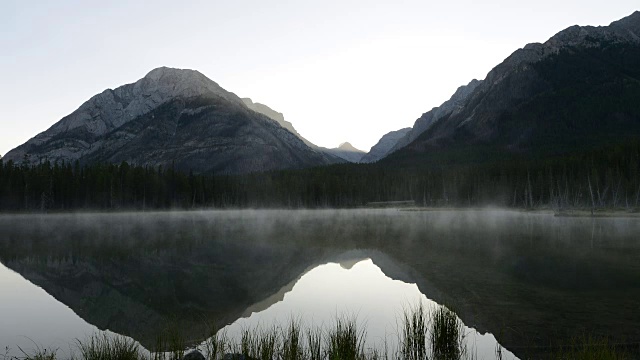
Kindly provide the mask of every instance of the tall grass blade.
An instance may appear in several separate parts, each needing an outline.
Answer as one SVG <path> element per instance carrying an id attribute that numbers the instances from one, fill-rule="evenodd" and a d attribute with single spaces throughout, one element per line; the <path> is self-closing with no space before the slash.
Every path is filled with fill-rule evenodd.
<path id="1" fill-rule="evenodd" d="M 365 335 L 364 331 L 358 331 L 355 319 L 349 319 L 345 317 L 336 319 L 336 323 L 335 328 L 329 331 L 326 342 L 327 354 L 328 360 L 347 360 L 364 359 L 364 339 Z"/>
<path id="2" fill-rule="evenodd" d="M 427 359 L 427 347 L 428 319 L 426 312 L 422 303 L 418 305 L 407 309 L 406 308 L 403 314 L 403 318 L 402 331 L 399 344 L 401 358 L 405 360 L 423 360 Z"/>

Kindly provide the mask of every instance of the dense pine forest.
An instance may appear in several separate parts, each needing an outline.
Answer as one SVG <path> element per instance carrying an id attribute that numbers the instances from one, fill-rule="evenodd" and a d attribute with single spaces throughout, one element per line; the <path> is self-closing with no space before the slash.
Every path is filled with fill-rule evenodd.
<path id="1" fill-rule="evenodd" d="M 127 163 L 89 165 L 48 162 L 18 165 L 0 160 L 0 209 L 4 212 L 52 212 L 82 210 L 133 210 L 254 207 L 261 208 L 317 208 L 366 206 L 373 202 L 414 200 L 417 206 L 447 207 L 492 206 L 523 208 L 582 209 L 611 208 L 633 210 L 640 208 L 640 139 L 579 154 L 534 159 L 516 156 L 495 162 L 441 165 L 409 166 L 383 160 L 375 164 L 346 164 L 298 170 L 291 170 L 243 175 L 198 174 L 178 172 L 172 168 L 131 166 Z"/>

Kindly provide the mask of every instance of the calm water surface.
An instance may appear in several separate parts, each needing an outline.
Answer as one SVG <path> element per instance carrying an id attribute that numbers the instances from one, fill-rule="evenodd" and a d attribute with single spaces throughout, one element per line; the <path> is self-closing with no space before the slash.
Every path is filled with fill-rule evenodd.
<path id="1" fill-rule="evenodd" d="M 421 302 L 431 308 L 443 303 L 453 308 L 465 324 L 469 345 L 480 358 L 493 358 L 496 340 L 517 357 L 548 353 L 550 347 L 584 334 L 605 336 L 635 352 L 640 338 L 640 311 L 640 225 L 637 219 L 598 219 L 556 218 L 551 215 L 502 211 L 470 211 L 324 210 L 320 211 L 220 211 L 172 213 L 0 216 L 0 345 L 25 348 L 34 344 L 66 353 L 74 340 L 104 330 L 128 336 L 151 348 L 157 335 L 171 326 L 195 343 L 203 340 L 208 321 L 232 336 L 243 328 L 286 323 L 293 315 L 307 324 L 328 327 L 339 314 L 353 314 L 366 329 L 368 346 L 379 346 L 385 337 L 392 344 L 396 338 L 396 323 L 405 307 Z"/>

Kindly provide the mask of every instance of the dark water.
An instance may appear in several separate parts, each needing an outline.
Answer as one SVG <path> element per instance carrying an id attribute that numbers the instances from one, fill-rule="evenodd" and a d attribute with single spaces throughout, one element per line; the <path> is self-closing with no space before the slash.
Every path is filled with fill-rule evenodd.
<path id="1" fill-rule="evenodd" d="M 395 339 L 395 321 L 405 305 L 421 301 L 430 306 L 443 303 L 453 308 L 472 334 L 480 358 L 490 358 L 496 341 L 519 357 L 544 353 L 550 347 L 582 335 L 607 336 L 611 342 L 623 344 L 635 352 L 640 338 L 640 224 L 637 219 L 598 219 L 556 218 L 550 215 L 499 211 L 459 211 L 409 212 L 393 210 L 319 211 L 223 211 L 175 213 L 54 215 L 44 216 L 0 216 L 0 343 L 3 347 L 34 342 L 47 347 L 60 348 L 99 329 L 129 336 L 150 348 L 158 334 L 169 326 L 195 342 L 201 341 L 209 321 L 232 333 L 243 326 L 269 325 L 272 321 L 286 322 L 291 315 L 303 317 L 305 322 L 326 324 L 339 312 L 355 313 L 366 326 L 370 344 L 385 336 Z"/>

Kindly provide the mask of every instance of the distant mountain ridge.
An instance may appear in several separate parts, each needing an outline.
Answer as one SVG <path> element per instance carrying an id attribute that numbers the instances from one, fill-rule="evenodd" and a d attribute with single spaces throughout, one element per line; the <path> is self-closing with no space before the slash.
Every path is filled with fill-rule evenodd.
<path id="1" fill-rule="evenodd" d="M 344 142 L 336 148 L 329 149 L 325 148 L 320 148 L 325 152 L 333 155 L 343 159 L 349 162 L 355 163 L 360 162 L 361 158 L 366 154 L 365 152 L 356 148 L 348 142 Z"/>
<path id="2" fill-rule="evenodd" d="M 248 98 L 241 99 L 197 71 L 166 68 L 154 69 L 137 82 L 106 90 L 92 97 L 73 112 L 22 145 L 5 154 L 3 161 L 24 162 L 61 161 L 85 164 L 104 162 L 151 166 L 171 166 L 184 171 L 227 173 L 239 173 L 319 166 L 340 162 L 369 162 L 405 159 L 416 164 L 485 161 L 514 154 L 542 156 L 560 154 L 601 144 L 610 144 L 640 133 L 640 11 L 606 26 L 572 26 L 558 33 L 545 42 L 528 44 L 517 50 L 490 71 L 484 80 L 474 80 L 458 88 L 449 100 L 423 114 L 410 129 L 402 129 L 385 135 L 367 154 L 350 146 L 328 149 L 317 146 L 300 135 L 281 113 Z"/>
<path id="3" fill-rule="evenodd" d="M 283 127 L 288 130 L 293 134 L 300 138 L 306 145 L 312 148 L 316 148 L 317 146 L 306 139 L 301 135 L 296 130 L 291 122 L 286 121 L 283 114 L 272 109 L 268 106 L 264 104 L 260 103 L 254 103 L 251 98 L 242 98 L 243 103 L 250 109 L 258 113 L 265 115 L 274 120 Z"/>
<path id="4" fill-rule="evenodd" d="M 242 98 L 245 105 L 254 111 L 265 115 L 276 121 L 282 126 L 301 139 L 305 144 L 313 149 L 325 153 L 331 163 L 354 162 L 358 162 L 364 152 L 355 148 L 348 143 L 344 143 L 336 148 L 328 148 L 317 146 L 299 134 L 290 122 L 286 121 L 283 114 L 272 109 L 268 106 L 260 103 L 255 103 L 249 98 Z"/>
<path id="5" fill-rule="evenodd" d="M 515 52 L 489 72 L 484 80 L 475 80 L 457 90 L 450 100 L 426 113 L 417 120 L 412 130 L 396 144 L 389 154 L 389 161 L 410 158 L 412 163 L 426 161 L 439 163 L 446 158 L 448 162 L 484 161 L 514 154 L 560 154 L 575 150 L 614 142 L 626 137 L 640 135 L 640 18 L 640 12 L 636 12 L 605 27 L 573 26 L 558 33 L 544 43 L 529 44 Z"/>
<path id="6" fill-rule="evenodd" d="M 456 112 L 457 111 L 461 111 L 467 99 L 482 82 L 475 79 L 466 85 L 458 88 L 451 98 L 438 107 L 436 107 L 424 114 L 416 120 L 413 127 L 404 137 L 400 138 L 396 144 L 387 152 L 390 153 L 406 146 L 412 142 L 433 124 L 444 117 Z"/>
<path id="7" fill-rule="evenodd" d="M 412 130 L 412 128 L 404 128 L 399 130 L 393 131 L 386 134 L 379 140 L 377 144 L 372 147 L 368 153 L 363 156 L 359 161 L 363 163 L 368 163 L 375 162 L 385 157 L 398 143 L 402 139 L 409 134 Z"/>
<path id="8" fill-rule="evenodd" d="M 224 89 L 197 71 L 162 67 L 153 70 L 137 82 L 102 92 L 81 105 L 78 109 L 24 144 L 6 154 L 4 160 L 19 163 L 27 159 L 33 163 L 47 160 L 85 163 L 126 161 L 133 165 L 174 166 L 178 169 L 200 172 L 240 173 L 324 165 L 334 162 L 323 153 L 309 147 L 295 134 L 270 118 L 249 109 L 240 98 Z"/>

